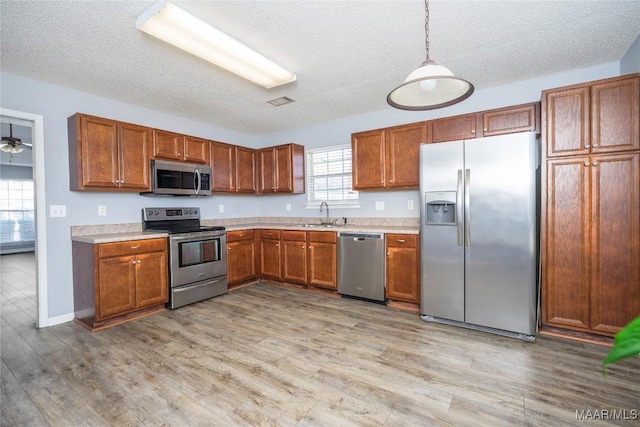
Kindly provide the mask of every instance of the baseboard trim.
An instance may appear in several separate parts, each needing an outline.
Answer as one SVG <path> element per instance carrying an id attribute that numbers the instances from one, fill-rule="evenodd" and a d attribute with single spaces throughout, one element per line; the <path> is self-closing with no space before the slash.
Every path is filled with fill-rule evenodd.
<path id="1" fill-rule="evenodd" d="M 64 315 L 53 317 L 48 319 L 48 324 L 45 326 L 53 326 L 73 321 L 74 317 L 74 313 L 70 313 Z"/>

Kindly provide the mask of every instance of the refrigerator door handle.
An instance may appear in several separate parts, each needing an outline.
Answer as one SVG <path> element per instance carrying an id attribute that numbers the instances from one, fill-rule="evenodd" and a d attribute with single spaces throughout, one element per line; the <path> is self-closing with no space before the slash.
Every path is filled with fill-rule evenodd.
<path id="1" fill-rule="evenodd" d="M 465 199 L 464 206 L 464 216 L 465 238 L 465 245 L 470 248 L 471 244 L 470 221 L 470 169 L 465 169 L 464 198 Z"/>
<path id="2" fill-rule="evenodd" d="M 457 243 L 459 247 L 463 247 L 463 233 L 462 229 L 463 225 L 462 210 L 462 174 L 462 170 L 460 169 L 456 172 L 458 172 L 457 180 L 456 203 L 456 212 L 457 234 Z"/>

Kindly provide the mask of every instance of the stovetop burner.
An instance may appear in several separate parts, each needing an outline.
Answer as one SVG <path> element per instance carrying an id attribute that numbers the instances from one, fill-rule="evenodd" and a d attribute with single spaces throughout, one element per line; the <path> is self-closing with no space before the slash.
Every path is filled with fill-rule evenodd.
<path id="1" fill-rule="evenodd" d="M 163 231 L 172 234 L 200 232 L 217 231 L 224 231 L 226 227 L 218 226 L 202 226 L 200 223 L 200 208 L 144 208 L 142 211 L 143 220 L 142 225 L 143 230 Z"/>

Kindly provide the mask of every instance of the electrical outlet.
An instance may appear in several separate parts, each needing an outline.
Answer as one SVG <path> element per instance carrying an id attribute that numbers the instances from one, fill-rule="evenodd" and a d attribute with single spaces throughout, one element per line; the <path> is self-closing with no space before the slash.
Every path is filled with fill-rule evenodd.
<path id="1" fill-rule="evenodd" d="M 375 210 L 380 211 L 386 210 L 385 209 L 385 202 L 383 201 L 376 201 L 375 204 Z"/>
<path id="2" fill-rule="evenodd" d="M 409 210 L 413 210 L 414 208 L 414 201 L 412 200 L 408 200 L 407 205 L 407 209 Z"/>
<path id="3" fill-rule="evenodd" d="M 66 217 L 66 205 L 50 205 L 50 217 Z"/>
<path id="4" fill-rule="evenodd" d="M 98 216 L 106 216 L 107 214 L 106 210 L 106 206 L 104 205 L 98 205 Z"/>
<path id="5" fill-rule="evenodd" d="M 219 207 L 219 213 L 224 213 L 224 205 L 220 204 Z"/>
<path id="6" fill-rule="evenodd" d="M 286 206 L 286 211 L 291 211 L 291 203 L 287 203 Z"/>

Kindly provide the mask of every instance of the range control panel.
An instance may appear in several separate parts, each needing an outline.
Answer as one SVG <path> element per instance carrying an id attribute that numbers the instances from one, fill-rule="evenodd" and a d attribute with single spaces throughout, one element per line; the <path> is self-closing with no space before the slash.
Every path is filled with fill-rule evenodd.
<path id="1" fill-rule="evenodd" d="M 144 221 L 169 220 L 200 219 L 200 208 L 143 208 L 143 217 Z"/>

